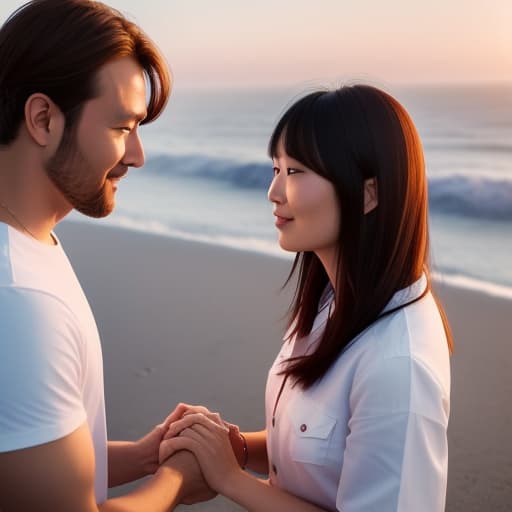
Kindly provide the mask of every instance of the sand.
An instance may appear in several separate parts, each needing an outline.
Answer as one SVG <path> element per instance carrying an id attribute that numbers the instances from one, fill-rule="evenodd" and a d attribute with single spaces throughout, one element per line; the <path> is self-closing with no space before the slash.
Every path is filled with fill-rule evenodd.
<path id="1" fill-rule="evenodd" d="M 108 429 L 110 439 L 136 439 L 165 417 L 180 401 L 205 404 L 245 430 L 258 430 L 264 427 L 264 387 L 268 369 L 279 348 L 284 323 L 282 318 L 289 302 L 291 290 L 280 291 L 291 265 L 288 261 L 259 254 L 147 234 L 96 224 L 62 222 L 57 231 L 79 277 L 96 317 L 103 343 Z M 512 510 L 512 422 L 509 321 L 512 317 L 512 301 L 438 284 L 455 334 L 456 351 L 452 359 L 452 411 L 449 430 L 449 471 L 447 512 L 503 512 Z M 236 511 L 241 509 L 222 497 L 205 504 L 177 508 L 181 510 Z M 126 491 L 126 487 L 112 491 L 112 495 Z"/>

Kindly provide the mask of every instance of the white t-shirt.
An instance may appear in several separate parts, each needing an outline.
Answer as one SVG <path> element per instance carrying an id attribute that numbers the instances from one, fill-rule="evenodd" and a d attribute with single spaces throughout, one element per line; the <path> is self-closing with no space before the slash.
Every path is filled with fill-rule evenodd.
<path id="1" fill-rule="evenodd" d="M 96 324 L 88 303 L 66 255 L 56 237 L 57 245 L 48 246 L 29 237 L 0 222 L 0 453 L 42 444 L 62 438 L 87 422 L 93 439 L 96 465 L 95 490 L 98 505 L 107 499 L 107 444 L 104 397 L 102 353 Z"/>
<path id="2" fill-rule="evenodd" d="M 442 512 L 445 507 L 448 462 L 447 429 L 449 413 L 450 371 L 447 342 L 441 318 L 432 295 L 428 293 L 424 298 L 381 319 L 358 336 L 348 347 L 321 380 L 305 391 L 288 378 L 276 408 L 274 427 L 272 420 L 276 400 L 283 380 L 281 362 L 290 356 L 313 352 L 331 309 L 327 306 L 319 312 L 311 333 L 306 339 L 286 341 L 269 372 L 266 391 L 266 421 L 270 479 L 272 484 L 330 511 L 359 512 Z M 395 294 L 385 310 L 390 310 L 421 295 L 428 283 L 423 275 L 419 281 Z"/>

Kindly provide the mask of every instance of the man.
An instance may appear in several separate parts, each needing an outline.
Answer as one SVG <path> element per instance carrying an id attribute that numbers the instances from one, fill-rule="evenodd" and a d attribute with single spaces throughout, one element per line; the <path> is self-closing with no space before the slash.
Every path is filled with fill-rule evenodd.
<path id="1" fill-rule="evenodd" d="M 103 4 L 86 0 L 33 0 L 15 12 L 0 30 L 0 511 L 166 511 L 182 500 L 197 500 L 210 496 L 191 453 L 181 452 L 158 467 L 158 449 L 167 425 L 160 425 L 138 442 L 107 442 L 104 401 L 102 360 L 98 334 L 91 310 L 53 229 L 57 222 L 73 209 L 94 217 L 107 216 L 114 208 L 117 183 L 131 168 L 143 166 L 144 154 L 138 132 L 139 124 L 150 122 L 162 112 L 170 92 L 170 78 L 164 60 L 148 37 L 133 23 Z M 136 490 L 119 498 L 107 500 L 107 485 L 114 486 L 148 475 L 153 475 Z"/>

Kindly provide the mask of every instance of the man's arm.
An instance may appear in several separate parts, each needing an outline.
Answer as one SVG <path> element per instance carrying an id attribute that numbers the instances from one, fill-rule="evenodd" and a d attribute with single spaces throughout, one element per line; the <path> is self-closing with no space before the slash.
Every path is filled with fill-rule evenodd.
<path id="1" fill-rule="evenodd" d="M 167 428 L 166 424 L 160 424 L 142 438 L 135 442 L 125 441 L 108 441 L 108 486 L 113 487 L 127 483 L 155 473 L 159 469 L 158 456 L 160 443 Z"/>
<path id="2" fill-rule="evenodd" d="M 94 451 L 90 434 L 87 426 L 83 425 L 68 436 L 58 440 L 33 447 L 4 453 L 0 453 L 0 508 L 3 512 L 18 511 L 23 512 L 37 510 L 43 512 L 55 512 L 59 511 L 94 512 L 98 510 L 95 503 L 94 484 L 95 465 L 94 460 Z"/>
<path id="3" fill-rule="evenodd" d="M 0 453 L 0 511 L 5 512 L 32 512 L 36 510 L 40 512 L 132 512 L 143 510 L 150 512 L 169 512 L 181 501 L 192 494 L 196 500 L 212 497 L 200 475 L 197 464 L 191 454 L 182 452 L 169 460 L 146 482 L 134 491 L 124 496 L 106 501 L 98 507 L 95 501 L 94 485 L 95 475 L 94 450 L 88 427 L 84 424 L 68 436 L 53 442 L 25 449 L 10 452 Z"/>

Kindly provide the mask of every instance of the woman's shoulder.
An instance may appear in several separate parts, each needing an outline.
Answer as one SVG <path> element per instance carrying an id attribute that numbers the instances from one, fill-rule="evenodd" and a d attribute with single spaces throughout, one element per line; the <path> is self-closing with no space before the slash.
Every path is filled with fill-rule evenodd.
<path id="1" fill-rule="evenodd" d="M 433 297 L 429 293 L 420 301 L 398 311 L 376 323 L 354 345 L 351 360 L 346 362 L 353 365 L 352 398 L 357 401 L 370 401 L 375 409 L 381 409 L 387 413 L 393 410 L 393 404 L 403 412 L 408 411 L 423 415 L 441 423 L 446 422 L 449 409 L 450 381 L 450 368 L 448 347 L 441 320 Z"/>

